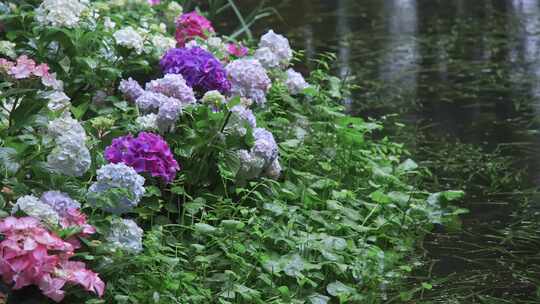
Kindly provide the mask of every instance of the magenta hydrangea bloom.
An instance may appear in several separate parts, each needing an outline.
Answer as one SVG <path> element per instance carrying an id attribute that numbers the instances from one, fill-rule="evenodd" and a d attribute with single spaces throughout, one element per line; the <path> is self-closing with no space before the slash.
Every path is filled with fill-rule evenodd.
<path id="1" fill-rule="evenodd" d="M 231 89 L 231 85 L 229 81 L 224 67 L 211 53 L 198 47 L 191 48 L 174 48 L 169 50 L 163 57 L 160 62 L 160 66 L 165 74 L 181 74 L 185 79 L 187 84 L 195 90 L 202 94 L 209 91 L 216 90 L 223 94 L 228 94 Z"/>
<path id="2" fill-rule="evenodd" d="M 107 147 L 105 151 L 105 158 L 112 163 L 123 163 L 135 169 L 137 173 L 147 172 L 152 176 L 162 178 L 166 183 L 170 183 L 175 179 L 177 171 L 181 169 L 174 157 L 166 141 L 160 136 L 152 133 L 142 132 L 136 137 L 129 135 L 114 139 L 111 146 Z"/>
<path id="3" fill-rule="evenodd" d="M 187 41 L 196 37 L 207 38 L 207 34 L 216 32 L 215 31 L 210 21 L 196 12 L 187 13 L 183 14 L 176 20 L 176 39 L 179 47 L 184 47 Z"/>

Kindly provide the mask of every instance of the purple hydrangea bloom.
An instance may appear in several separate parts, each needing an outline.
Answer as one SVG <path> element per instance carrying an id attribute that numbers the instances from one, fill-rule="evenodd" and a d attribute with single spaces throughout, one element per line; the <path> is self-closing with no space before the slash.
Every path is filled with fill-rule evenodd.
<path id="1" fill-rule="evenodd" d="M 43 193 L 40 199 L 43 203 L 49 206 L 62 217 L 65 217 L 70 209 L 78 209 L 81 207 L 80 203 L 76 201 L 71 198 L 66 194 L 58 191 L 48 191 Z"/>
<path id="2" fill-rule="evenodd" d="M 232 94 L 251 99 L 259 105 L 263 105 L 266 101 L 266 94 L 271 86 L 271 81 L 266 72 L 266 71 L 259 61 L 255 59 L 240 59 L 233 61 L 227 65 L 226 70 L 229 78 L 232 84 Z"/>
<path id="3" fill-rule="evenodd" d="M 123 163 L 135 169 L 137 173 L 145 172 L 149 173 L 153 176 L 162 178 L 166 183 L 170 183 L 175 179 L 177 171 L 181 169 L 174 157 L 166 141 L 160 136 L 152 133 L 142 132 L 135 138 L 131 135 L 120 137 L 113 140 L 112 145 L 106 148 L 105 153 L 105 158 L 112 163 Z"/>
<path id="4" fill-rule="evenodd" d="M 228 94 L 231 89 L 231 84 L 227 78 L 227 74 L 221 63 L 209 52 L 197 47 L 191 48 L 178 48 L 170 49 L 163 57 L 160 62 L 161 67 L 163 72 L 167 74 L 181 74 L 184 78 L 189 86 L 200 93 L 204 93 L 208 91 L 216 90 L 224 94 Z"/>
<path id="5" fill-rule="evenodd" d="M 167 74 L 162 78 L 150 81 L 146 85 L 146 90 L 156 93 L 158 93 L 174 98 L 178 99 L 184 105 L 197 103 L 192 89 L 192 88 L 187 85 L 182 75 L 174 74 Z"/>
<path id="6" fill-rule="evenodd" d="M 143 88 L 139 85 L 139 83 L 131 78 L 127 79 L 129 80 L 123 80 L 120 82 L 119 89 L 129 101 L 134 101 L 141 96 L 144 92 Z"/>

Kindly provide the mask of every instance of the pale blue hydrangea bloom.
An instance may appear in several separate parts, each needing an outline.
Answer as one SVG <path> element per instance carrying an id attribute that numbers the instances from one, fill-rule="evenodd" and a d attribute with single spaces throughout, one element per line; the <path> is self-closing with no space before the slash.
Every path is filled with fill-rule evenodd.
<path id="1" fill-rule="evenodd" d="M 231 110 L 231 115 L 227 124 L 226 132 L 239 136 L 245 136 L 247 132 L 246 126 L 252 127 L 252 129 L 256 128 L 256 118 L 251 110 L 242 105 L 235 105 Z"/>
<path id="2" fill-rule="evenodd" d="M 55 140 L 56 146 L 47 158 L 47 165 L 54 171 L 70 176 L 81 176 L 90 168 L 91 162 L 91 158 L 90 153 L 85 144 L 86 140 L 86 134 L 83 128 L 78 121 L 71 118 L 67 111 L 63 116 L 50 122 L 48 126 L 48 131 Z"/>
<path id="3" fill-rule="evenodd" d="M 309 85 L 301 74 L 292 69 L 288 69 L 286 73 L 287 73 L 287 79 L 285 83 L 286 84 L 289 91 L 291 95 L 296 95 L 300 93 L 310 86 Z"/>
<path id="4" fill-rule="evenodd" d="M 19 211 L 23 211 L 26 215 L 38 218 L 47 224 L 56 225 L 60 222 L 60 217 L 57 212 L 48 205 L 39 200 L 36 196 L 28 195 L 19 198 L 14 206 L 12 210 L 12 215 Z"/>
<path id="5" fill-rule="evenodd" d="M 141 111 L 145 113 L 156 111 L 158 110 L 162 103 L 165 103 L 171 99 L 171 98 L 163 94 L 149 91 L 144 91 L 136 100 L 136 104 Z"/>
<path id="6" fill-rule="evenodd" d="M 272 30 L 269 30 L 269 32 L 262 36 L 259 45 L 259 49 L 263 48 L 267 48 L 273 53 L 276 58 L 277 62 L 283 67 L 287 67 L 292 59 L 293 53 L 287 38 L 281 35 L 277 34 Z"/>
<path id="7" fill-rule="evenodd" d="M 116 219 L 112 221 L 109 233 L 106 237 L 106 241 L 110 243 L 110 246 L 114 249 L 118 250 L 122 250 L 126 252 L 135 254 L 139 253 L 143 250 L 142 243 L 143 231 L 133 220 L 125 219 Z"/>
<path id="8" fill-rule="evenodd" d="M 111 202 L 113 206 L 100 206 L 106 211 L 116 214 L 120 214 L 130 212 L 133 208 L 137 206 L 145 192 L 144 184 L 145 180 L 144 177 L 140 176 L 133 168 L 121 163 L 116 164 L 109 164 L 102 167 L 97 171 L 97 182 L 93 183 L 88 190 L 89 194 L 88 199 L 89 204 L 95 207 L 98 202 L 94 199 L 95 195 L 114 189 L 123 189 L 128 191 L 130 197 L 123 197 L 116 201 Z"/>
<path id="9" fill-rule="evenodd" d="M 232 96 L 236 95 L 241 97 L 250 98 L 259 105 L 263 105 L 266 101 L 266 94 L 271 86 L 271 81 L 266 72 L 266 71 L 259 61 L 255 59 L 238 59 L 228 64 L 226 68 L 227 74 L 232 85 L 231 90 Z"/>
<path id="10" fill-rule="evenodd" d="M 278 159 L 279 149 L 272 134 L 268 131 L 262 128 L 255 128 L 253 134 L 255 142 L 251 150 L 240 150 L 236 152 L 240 162 L 240 169 L 238 173 L 238 178 L 241 180 L 248 180 L 256 178 L 262 175 L 274 178 L 279 178 L 281 167 Z"/>
<path id="11" fill-rule="evenodd" d="M 281 62 L 280 63 L 280 58 L 274 53 L 273 53 L 271 49 L 267 47 L 263 47 L 257 49 L 254 54 L 254 58 L 258 60 L 262 65 L 263 67 L 267 69 L 271 69 L 279 67 Z"/>

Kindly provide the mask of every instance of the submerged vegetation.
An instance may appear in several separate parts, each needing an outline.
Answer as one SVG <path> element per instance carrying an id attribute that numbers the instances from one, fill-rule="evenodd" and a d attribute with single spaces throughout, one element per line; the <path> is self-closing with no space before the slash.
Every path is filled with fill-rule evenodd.
<path id="1" fill-rule="evenodd" d="M 136 1 L 32 0 L 1 2 L 0 81 L 0 165 L 1 169 L 0 222 L 0 270 L 9 303 L 39 302 L 86 303 L 378 303 L 390 298 L 398 284 L 416 267 L 407 258 L 434 224 L 445 224 L 464 211 L 447 205 L 463 196 L 463 191 L 429 192 L 423 184 L 427 171 L 412 160 L 404 145 L 387 138 L 384 122 L 348 116 L 342 103 L 352 87 L 330 73 L 335 57 L 323 54 L 312 60 L 313 70 L 305 77 L 290 68 L 302 55 L 292 50 L 286 37 L 269 31 L 256 43 L 248 26 L 262 14 L 246 19 L 235 13 L 246 41 L 218 35 L 219 28 L 198 11 L 181 11 L 194 3 L 187 1 Z M 210 1 L 210 10 L 230 9 L 238 11 L 234 1 Z"/>

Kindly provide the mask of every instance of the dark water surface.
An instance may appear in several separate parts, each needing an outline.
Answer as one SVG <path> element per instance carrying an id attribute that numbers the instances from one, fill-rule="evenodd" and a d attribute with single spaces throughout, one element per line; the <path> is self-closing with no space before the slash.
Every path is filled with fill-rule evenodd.
<path id="1" fill-rule="evenodd" d="M 426 240 L 419 251 L 424 257 L 425 266 L 410 283 L 412 288 L 422 281 L 433 282 L 434 288 L 416 295 L 413 303 L 540 303 L 538 288 L 540 284 L 540 204 L 532 189 L 540 185 L 540 141 L 538 129 L 540 118 L 540 0 L 294 0 L 270 2 L 282 16 L 261 21 L 255 31 L 263 32 L 270 28 L 289 35 L 296 49 L 305 49 L 306 63 L 323 51 L 333 51 L 338 57 L 337 73 L 361 86 L 348 102 L 352 112 L 362 116 L 400 113 L 398 120 L 407 124 L 403 130 L 395 132 L 395 136 L 406 142 L 416 159 L 431 170 L 438 177 L 425 185 L 431 189 L 464 188 L 468 195 L 463 205 L 472 212 L 462 218 L 462 231 L 452 233 L 448 227 L 440 229 Z M 254 1 L 239 1 L 248 8 Z"/>

